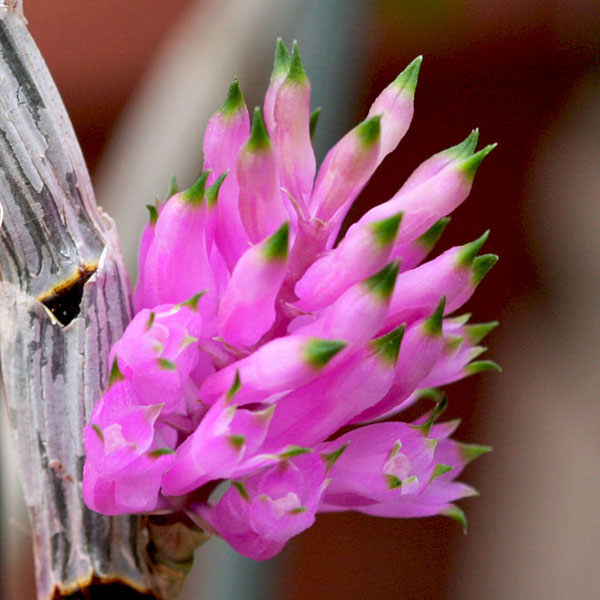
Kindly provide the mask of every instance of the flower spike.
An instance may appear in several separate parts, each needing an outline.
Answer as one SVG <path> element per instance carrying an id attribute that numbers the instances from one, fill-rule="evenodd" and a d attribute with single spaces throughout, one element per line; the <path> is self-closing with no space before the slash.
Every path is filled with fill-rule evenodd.
<path id="1" fill-rule="evenodd" d="M 243 555 L 261 561 L 277 554 L 288 540 L 313 524 L 318 513 L 352 510 L 375 516 L 402 518 L 445 514 L 466 525 L 464 514 L 455 503 L 477 493 L 458 479 L 468 462 L 490 451 L 487 446 L 458 443 L 451 438 L 460 421 L 439 422 L 448 400 L 438 388 L 485 370 L 501 369 L 483 356 L 481 341 L 498 323 L 470 324 L 470 315 L 453 315 L 470 297 L 498 257 L 480 253 L 489 233 L 427 259 L 449 222 L 448 215 L 468 197 L 476 170 L 495 145 L 477 150 L 479 131 L 475 129 L 461 142 L 425 160 L 390 199 L 370 209 L 340 236 L 342 223 L 351 206 L 385 156 L 401 141 L 413 118 L 415 91 L 422 59 L 418 56 L 376 98 L 365 118 L 330 150 L 317 172 L 312 140 L 320 110 L 310 112 L 311 87 L 295 41 L 290 52 L 280 38 L 276 43 L 274 66 L 262 107 L 249 114 L 237 79 L 233 80 L 225 100 L 210 118 L 205 135 L 203 172 L 190 188 L 181 192 L 173 178 L 167 201 L 149 207 L 150 218 L 141 237 L 134 317 L 109 354 L 107 386 L 85 430 L 84 500 L 91 509 L 107 514 L 185 511 L 199 526 L 222 538 Z M 419 401 L 434 407 L 412 422 L 402 422 L 401 412 Z"/>

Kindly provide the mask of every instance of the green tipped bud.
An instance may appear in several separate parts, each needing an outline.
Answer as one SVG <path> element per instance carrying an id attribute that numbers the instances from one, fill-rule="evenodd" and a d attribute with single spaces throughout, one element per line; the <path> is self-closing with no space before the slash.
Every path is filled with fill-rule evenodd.
<path id="1" fill-rule="evenodd" d="M 400 265 L 398 261 L 393 261 L 387 265 L 379 272 L 365 280 L 364 281 L 364 285 L 375 295 L 382 300 L 385 301 L 389 300 L 393 292 Z"/>
<path id="2" fill-rule="evenodd" d="M 501 367 L 493 361 L 489 360 L 482 360 L 480 361 L 475 361 L 469 364 L 465 368 L 465 373 L 467 376 L 476 374 L 485 371 L 491 370 L 495 371 L 500 372 L 502 371 Z"/>
<path id="3" fill-rule="evenodd" d="M 402 219 L 404 213 L 400 212 L 393 216 L 383 220 L 374 222 L 370 224 L 371 229 L 377 244 L 383 247 L 393 243 L 396 239 Z"/>
<path id="4" fill-rule="evenodd" d="M 418 56 L 402 71 L 394 81 L 393 85 L 407 94 L 414 96 L 418 80 L 420 68 L 423 58 L 422 56 Z"/>
<path id="5" fill-rule="evenodd" d="M 292 53 L 289 71 L 287 77 L 287 81 L 295 83 L 303 83 L 307 81 L 307 76 L 300 57 L 297 40 L 294 40 L 292 48 Z"/>
<path id="6" fill-rule="evenodd" d="M 416 240 L 419 245 L 427 250 L 431 250 L 439 240 L 451 219 L 450 217 L 445 217 L 440 219 L 429 229 Z"/>
<path id="7" fill-rule="evenodd" d="M 183 192 L 182 192 L 181 196 L 183 200 L 193 205 L 199 205 L 204 201 L 206 184 L 210 171 L 207 170 L 203 172 L 199 178 L 194 182 L 192 186 Z"/>
<path id="8" fill-rule="evenodd" d="M 447 149 L 443 153 L 455 160 L 467 159 L 469 157 L 474 153 L 479 137 L 479 129 L 475 128 L 467 137 L 463 142 Z"/>
<path id="9" fill-rule="evenodd" d="M 437 463 L 430 477 L 429 482 L 430 483 L 438 477 L 454 469 L 454 467 L 452 466 L 441 463 Z"/>
<path id="10" fill-rule="evenodd" d="M 304 347 L 302 353 L 304 360 L 317 370 L 322 368 L 327 365 L 329 361 L 347 345 L 346 342 L 339 340 L 328 340 L 317 338 L 310 338 Z"/>
<path id="11" fill-rule="evenodd" d="M 252 121 L 250 136 L 247 144 L 248 150 L 255 151 L 265 149 L 270 147 L 271 143 L 262 115 L 260 108 L 256 107 L 254 110 Z"/>
<path id="12" fill-rule="evenodd" d="M 467 532 L 467 519 L 464 511 L 457 506 L 451 503 L 450 507 L 443 510 L 438 514 L 442 515 L 447 516 L 458 522 L 461 526 L 465 535 Z"/>
<path id="13" fill-rule="evenodd" d="M 406 327 L 403 323 L 402 325 L 382 336 L 371 341 L 370 343 L 375 352 L 379 355 L 383 362 L 396 366 L 401 343 Z"/>
<path id="14" fill-rule="evenodd" d="M 466 267 L 472 264 L 479 251 L 480 251 L 489 236 L 490 230 L 487 230 L 484 234 L 474 241 L 463 246 L 462 247 L 457 256 L 457 265 Z"/>
<path id="15" fill-rule="evenodd" d="M 178 307 L 185 307 L 189 308 L 194 311 L 198 311 L 198 304 L 200 299 L 205 293 L 205 291 L 201 291 L 186 301 L 179 304 Z"/>
<path id="16" fill-rule="evenodd" d="M 441 336 L 442 332 L 443 319 L 446 299 L 443 295 L 435 311 L 423 324 L 423 330 L 427 335 L 434 336 Z"/>
<path id="17" fill-rule="evenodd" d="M 228 437 L 228 441 L 235 451 L 241 451 L 244 445 L 246 440 L 245 436 L 233 434 Z"/>
<path id="18" fill-rule="evenodd" d="M 218 196 L 222 184 L 229 172 L 229 170 L 227 170 L 216 179 L 206 191 L 207 206 L 211 207 L 217 204 Z"/>
<path id="19" fill-rule="evenodd" d="M 120 370 L 118 363 L 117 357 L 115 356 L 113 361 L 109 375 L 108 384 L 108 389 L 116 382 L 126 379 Z"/>
<path id="20" fill-rule="evenodd" d="M 265 243 L 263 249 L 263 255 L 266 260 L 286 259 L 288 255 L 289 222 L 286 222 L 273 234 L 265 240 Z"/>
<path id="21" fill-rule="evenodd" d="M 380 141 L 381 129 L 380 123 L 381 119 L 381 115 L 377 115 L 365 120 L 356 126 L 355 130 L 365 150 L 371 148 L 376 143 Z"/>
<path id="22" fill-rule="evenodd" d="M 320 106 L 311 113 L 310 117 L 309 128 L 311 142 L 313 140 L 319 118 L 322 111 Z"/>
<path id="23" fill-rule="evenodd" d="M 157 361 L 159 368 L 163 370 L 173 371 L 177 371 L 177 367 L 175 363 L 167 359 L 163 358 L 158 358 Z"/>
<path id="24" fill-rule="evenodd" d="M 334 452 L 321 454 L 321 458 L 325 461 L 326 465 L 326 470 L 329 471 L 337 461 L 342 454 L 345 450 L 349 444 L 345 444 Z"/>
<path id="25" fill-rule="evenodd" d="M 170 181 L 169 189 L 167 198 L 171 198 L 174 195 L 179 192 L 179 186 L 175 175 L 172 175 Z"/>
<path id="26" fill-rule="evenodd" d="M 286 76 L 290 70 L 291 58 L 289 51 L 283 42 L 281 38 L 278 38 L 276 42 L 274 65 L 272 76 L 272 79 L 282 78 Z"/>
<path id="27" fill-rule="evenodd" d="M 294 445 L 288 445 L 282 453 L 278 454 L 278 458 L 282 460 L 287 460 L 294 457 L 312 452 L 312 449 L 298 446 Z"/>
<path id="28" fill-rule="evenodd" d="M 164 447 L 163 448 L 159 448 L 151 451 L 147 453 L 150 458 L 156 459 L 162 456 L 175 454 L 176 452 L 170 448 Z"/>
<path id="29" fill-rule="evenodd" d="M 457 443 L 458 449 L 460 454 L 462 458 L 466 463 L 470 462 L 475 459 L 484 454 L 488 453 L 492 451 L 492 447 L 491 446 L 475 444 Z"/>
<path id="30" fill-rule="evenodd" d="M 245 102 L 240 88 L 238 79 L 235 77 L 229 88 L 227 97 L 221 108 L 222 114 L 226 117 L 231 117 L 243 109 L 245 105 Z"/>
<path id="31" fill-rule="evenodd" d="M 234 487 L 235 487 L 242 498 L 247 501 L 250 501 L 250 497 L 243 483 L 238 481 L 232 480 L 232 483 Z"/>
<path id="32" fill-rule="evenodd" d="M 229 389 L 226 394 L 226 398 L 229 403 L 232 400 L 241 388 L 241 381 L 239 373 L 239 370 L 236 370 L 234 380 L 232 385 Z"/>
<path id="33" fill-rule="evenodd" d="M 104 443 L 104 437 L 103 433 L 101 429 L 97 424 L 93 424 L 92 427 L 92 428 L 99 438 L 102 443 Z"/>
<path id="34" fill-rule="evenodd" d="M 466 330 L 468 338 L 472 343 L 476 344 L 486 337 L 490 332 L 498 326 L 499 322 L 497 320 L 492 322 L 475 324 L 466 326 Z"/>
<path id="35" fill-rule="evenodd" d="M 482 161 L 498 144 L 494 143 L 487 146 L 481 150 L 462 161 L 459 166 L 469 181 L 472 181 Z"/>
<path id="36" fill-rule="evenodd" d="M 153 205 L 146 205 L 147 210 L 148 208 L 149 216 L 149 223 L 151 226 L 155 226 L 159 217 L 157 208 Z"/>
<path id="37" fill-rule="evenodd" d="M 493 254 L 488 254 L 476 257 L 473 262 L 473 282 L 476 287 L 489 271 L 497 262 L 499 257 Z"/>

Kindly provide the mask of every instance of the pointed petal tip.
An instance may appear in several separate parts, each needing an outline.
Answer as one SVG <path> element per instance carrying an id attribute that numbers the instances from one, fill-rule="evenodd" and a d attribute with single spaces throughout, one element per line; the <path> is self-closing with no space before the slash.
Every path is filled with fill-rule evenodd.
<path id="1" fill-rule="evenodd" d="M 347 343 L 341 340 L 330 340 L 318 338 L 310 338 L 303 349 L 303 357 L 311 366 L 318 370 L 326 366 L 342 349 L 346 347 Z"/>
<path id="2" fill-rule="evenodd" d="M 475 128 L 470 133 L 465 140 L 460 143 L 445 150 L 444 153 L 449 156 L 454 160 L 465 160 L 472 156 L 478 143 L 479 135 L 479 128 Z"/>
<path id="3" fill-rule="evenodd" d="M 476 173 L 482 161 L 498 144 L 494 143 L 489 145 L 472 155 L 462 160 L 459 166 L 460 169 L 465 175 L 469 181 L 473 181 Z"/>
<path id="4" fill-rule="evenodd" d="M 461 456 L 465 463 L 468 463 L 477 458 L 492 451 L 494 449 L 490 446 L 477 444 L 459 443 L 458 448 Z"/>
<path id="5" fill-rule="evenodd" d="M 173 174 L 170 179 L 170 183 L 167 198 L 171 198 L 174 195 L 179 192 L 179 186 L 175 175 Z"/>
<path id="6" fill-rule="evenodd" d="M 378 354 L 383 362 L 390 365 L 395 366 L 398 359 L 401 343 L 407 326 L 403 324 L 388 333 L 372 340 L 370 343 L 375 352 Z"/>
<path id="7" fill-rule="evenodd" d="M 205 195 L 206 184 L 210 171 L 208 170 L 203 172 L 197 180 L 193 183 L 191 187 L 184 191 L 181 195 L 182 199 L 191 204 L 196 205 L 201 204 L 204 199 Z"/>
<path id="8" fill-rule="evenodd" d="M 321 107 L 317 107 L 310 115 L 309 130 L 311 141 L 313 140 L 317 125 L 322 111 Z"/>
<path id="9" fill-rule="evenodd" d="M 384 301 L 389 300 L 392 296 L 400 266 L 400 261 L 394 261 L 386 265 L 381 271 L 363 281 L 365 286 L 375 295 Z"/>
<path id="10" fill-rule="evenodd" d="M 458 253 L 458 264 L 461 266 L 468 266 L 472 264 L 475 258 L 489 237 L 490 230 L 488 229 L 478 238 L 472 242 L 464 245 Z"/>
<path id="11" fill-rule="evenodd" d="M 254 110 L 252 120 L 250 136 L 247 142 L 246 146 L 252 151 L 263 149 L 269 147 L 271 143 L 264 121 L 260 107 L 256 106 Z"/>
<path id="12" fill-rule="evenodd" d="M 218 197 L 219 192 L 222 184 L 229 173 L 229 169 L 223 173 L 210 185 L 206 191 L 206 197 L 208 206 L 213 206 L 217 203 Z"/>
<path id="13" fill-rule="evenodd" d="M 476 344 L 486 337 L 489 333 L 499 325 L 499 321 L 494 321 L 490 322 L 484 323 L 479 323 L 471 325 L 467 325 L 466 328 L 467 335 L 470 341 L 474 344 Z"/>
<path id="14" fill-rule="evenodd" d="M 289 72 L 291 61 L 291 56 L 286 46 L 281 38 L 277 38 L 275 51 L 274 64 L 272 75 L 272 79 L 284 78 Z"/>
<path id="15" fill-rule="evenodd" d="M 287 258 L 288 254 L 289 228 L 289 222 L 285 222 L 278 230 L 265 240 L 263 250 L 263 255 L 266 260 L 274 260 Z"/>
<path id="16" fill-rule="evenodd" d="M 307 80 L 307 75 L 301 60 L 297 40 L 293 40 L 292 52 L 287 79 L 292 82 L 299 83 L 303 82 Z"/>
<path id="17" fill-rule="evenodd" d="M 443 510 L 438 514 L 442 515 L 447 516 L 458 522 L 462 527 L 463 533 L 466 534 L 467 532 L 468 525 L 466 516 L 463 510 L 456 505 L 452 504 Z"/>
<path id="18" fill-rule="evenodd" d="M 489 360 L 483 360 L 477 361 L 471 363 L 465 367 L 465 372 L 467 376 L 476 374 L 485 371 L 493 371 L 502 372 L 502 368 L 498 364 L 493 361 Z"/>
<path id="19" fill-rule="evenodd" d="M 403 216 L 403 212 L 398 212 L 398 213 L 386 219 L 380 221 L 376 221 L 370 224 L 371 230 L 375 239 L 376 243 L 383 247 L 393 243 L 396 240 Z"/>
<path id="20" fill-rule="evenodd" d="M 227 97 L 221 108 L 222 113 L 226 116 L 230 117 L 242 110 L 245 106 L 245 102 L 236 76 L 229 88 Z"/>
<path id="21" fill-rule="evenodd" d="M 429 251 L 434 247 L 441 237 L 444 231 L 451 219 L 451 217 L 444 217 L 440 219 L 429 229 L 417 239 L 417 243 Z"/>
<path id="22" fill-rule="evenodd" d="M 152 205 L 146 205 L 146 207 L 149 213 L 149 222 L 150 226 L 155 226 L 159 215 L 156 206 Z"/>
<path id="23" fill-rule="evenodd" d="M 380 122 L 383 115 L 378 114 L 361 122 L 356 128 L 356 132 L 362 144 L 364 149 L 369 149 L 380 140 L 381 134 L 381 126 Z"/>
<path id="24" fill-rule="evenodd" d="M 424 322 L 423 327 L 425 334 L 432 336 L 441 336 L 442 332 L 443 319 L 446 301 L 446 297 L 443 295 L 433 314 Z"/>
<path id="25" fill-rule="evenodd" d="M 415 58 L 398 76 L 393 83 L 395 87 L 412 96 L 414 96 L 418 80 L 419 73 L 423 57 L 421 54 Z"/>
<path id="26" fill-rule="evenodd" d="M 477 256 L 473 261 L 472 267 L 473 271 L 473 282 L 475 286 L 477 286 L 493 266 L 498 262 L 499 258 L 496 254 L 487 254 L 485 255 Z"/>

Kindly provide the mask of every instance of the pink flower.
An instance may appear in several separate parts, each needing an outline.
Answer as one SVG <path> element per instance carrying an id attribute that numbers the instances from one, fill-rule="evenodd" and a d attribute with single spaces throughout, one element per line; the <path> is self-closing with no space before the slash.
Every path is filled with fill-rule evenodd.
<path id="1" fill-rule="evenodd" d="M 448 316 L 468 300 L 498 257 L 479 254 L 488 234 L 466 245 L 454 247 L 423 263 L 449 222 L 447 215 L 467 198 L 477 167 L 494 146 L 475 151 L 479 133 L 423 162 L 393 197 L 370 210 L 335 243 L 349 208 L 384 157 L 394 149 L 409 127 L 421 58 L 414 60 L 376 99 L 367 116 L 332 148 L 317 171 L 311 140 L 310 86 L 295 44 L 291 55 L 279 40 L 274 68 L 262 111 L 255 109 L 251 120 L 236 79 L 225 102 L 209 121 L 204 144 L 205 170 L 188 191 L 175 190 L 162 206 L 150 209 L 150 221 L 141 239 L 139 280 L 134 298 L 137 314 L 112 351 L 110 384 L 86 431 L 85 500 L 91 508 L 108 514 L 182 509 L 243 554 L 261 560 L 277 554 L 290 538 L 313 524 L 317 512 L 355 510 L 378 516 L 399 517 L 445 514 L 464 520 L 454 502 L 474 492 L 456 479 L 468 461 L 488 448 L 462 445 L 449 439 L 455 425 L 434 422 L 446 403 L 431 389 L 496 365 L 490 361 L 474 361 L 484 349 L 476 345 L 496 324 L 468 325 L 466 317 Z M 425 398 L 435 398 L 435 407 L 416 423 L 378 422 Z"/>

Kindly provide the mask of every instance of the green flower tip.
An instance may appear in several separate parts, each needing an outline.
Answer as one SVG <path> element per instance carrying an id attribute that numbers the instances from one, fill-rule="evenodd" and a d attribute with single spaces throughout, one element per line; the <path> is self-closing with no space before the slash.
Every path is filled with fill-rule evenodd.
<path id="1" fill-rule="evenodd" d="M 232 117 L 244 108 L 245 104 L 243 96 L 240 88 L 238 79 L 234 78 L 232 83 L 229 88 L 227 97 L 221 108 L 222 114 L 226 117 Z"/>
<path id="2" fill-rule="evenodd" d="M 321 454 L 321 458 L 325 461 L 326 465 L 326 470 L 329 471 L 337 461 L 346 449 L 349 444 L 345 444 L 338 449 L 330 453 Z"/>
<path id="3" fill-rule="evenodd" d="M 344 348 L 348 344 L 344 341 L 338 340 L 329 340 L 317 338 L 310 338 L 307 342 L 303 349 L 303 358 L 309 365 L 318 370 L 326 366 L 330 360 Z"/>
<path id="4" fill-rule="evenodd" d="M 467 519 L 465 514 L 463 510 L 457 506 L 452 503 L 449 507 L 443 510 L 438 514 L 442 515 L 447 516 L 458 522 L 462 527 L 464 535 L 467 533 Z"/>
<path id="5" fill-rule="evenodd" d="M 497 145 L 497 143 L 489 145 L 461 161 L 459 167 L 466 176 L 468 181 L 473 181 L 475 175 L 482 161 Z"/>
<path id="6" fill-rule="evenodd" d="M 228 441 L 235 451 L 241 451 L 244 445 L 246 440 L 245 436 L 241 435 L 234 435 L 236 434 L 228 436 Z"/>
<path id="7" fill-rule="evenodd" d="M 400 265 L 399 261 L 393 261 L 387 265 L 380 271 L 364 281 L 365 286 L 376 296 L 382 300 L 385 301 L 389 300 L 392 295 L 399 270 Z"/>
<path id="8" fill-rule="evenodd" d="M 198 304 L 201 297 L 205 294 L 204 290 L 193 296 L 186 301 L 179 304 L 178 307 L 185 307 L 189 308 L 194 311 L 198 311 Z"/>
<path id="9" fill-rule="evenodd" d="M 276 42 L 275 56 L 274 61 L 274 66 L 272 75 L 272 79 L 282 78 L 286 76 L 290 70 L 291 58 L 289 51 L 283 42 L 281 38 L 278 38 Z"/>
<path id="10" fill-rule="evenodd" d="M 443 295 L 434 313 L 423 323 L 423 330 L 427 336 L 441 336 L 444 312 L 446 299 Z"/>
<path id="11" fill-rule="evenodd" d="M 255 107 L 253 114 L 250 136 L 246 145 L 249 150 L 252 151 L 262 150 L 268 148 L 271 144 L 269 136 L 259 107 Z"/>
<path id="12" fill-rule="evenodd" d="M 247 501 L 250 501 L 250 497 L 243 483 L 238 481 L 232 480 L 232 483 L 242 498 Z"/>
<path id="13" fill-rule="evenodd" d="M 222 184 L 229 172 L 229 170 L 227 170 L 216 179 L 208 188 L 206 191 L 207 206 L 211 207 L 217 204 L 218 196 Z"/>
<path id="14" fill-rule="evenodd" d="M 159 448 L 151 451 L 147 453 L 150 458 L 152 458 L 156 459 L 161 457 L 162 456 L 175 454 L 175 451 L 169 448 L 165 447 L 161 448 Z"/>
<path id="15" fill-rule="evenodd" d="M 492 451 L 492 447 L 491 446 L 476 444 L 458 443 L 458 449 L 460 454 L 462 458 L 466 463 L 470 462 L 475 459 L 484 454 L 488 453 Z"/>
<path id="16" fill-rule="evenodd" d="M 167 359 L 163 358 L 158 358 L 157 360 L 158 366 L 160 369 L 170 371 L 176 371 L 177 367 L 175 363 Z"/>
<path id="17" fill-rule="evenodd" d="M 167 199 L 168 198 L 170 198 L 174 195 L 179 192 L 179 186 L 175 175 L 173 174 L 171 177 L 170 182 Z"/>
<path id="18" fill-rule="evenodd" d="M 155 205 L 146 205 L 147 210 L 148 208 L 149 216 L 149 223 L 151 226 L 155 226 L 158 219 L 158 211 Z"/>
<path id="19" fill-rule="evenodd" d="M 397 476 L 390 474 L 385 474 L 384 476 L 386 480 L 387 485 L 389 489 L 396 489 L 401 487 L 402 486 L 402 482 Z"/>
<path id="20" fill-rule="evenodd" d="M 365 150 L 372 148 L 380 139 L 381 127 L 380 123 L 382 115 L 376 115 L 367 119 L 366 119 L 356 126 L 355 130 L 362 145 Z"/>
<path id="21" fill-rule="evenodd" d="M 92 428 L 99 438 L 102 443 L 104 443 L 104 437 L 103 433 L 101 429 L 97 424 L 93 424 L 92 427 Z"/>
<path id="22" fill-rule="evenodd" d="M 465 367 L 465 375 L 473 375 L 481 372 L 490 370 L 500 372 L 503 370 L 498 364 L 493 361 L 489 360 L 473 361 Z"/>
<path id="23" fill-rule="evenodd" d="M 371 223 L 371 229 L 374 237 L 377 244 L 383 247 L 393 243 L 396 239 L 402 219 L 404 213 L 400 212 L 384 220 Z"/>
<path id="24" fill-rule="evenodd" d="M 109 375 L 108 384 L 109 389 L 116 382 L 126 379 L 120 370 L 118 363 L 117 357 L 115 356 L 113 361 Z"/>
<path id="25" fill-rule="evenodd" d="M 473 262 L 473 282 L 475 286 L 479 284 L 492 267 L 496 264 L 499 258 L 497 255 L 491 254 L 487 254 L 480 256 L 476 257 Z"/>
<path id="26" fill-rule="evenodd" d="M 490 230 L 487 230 L 477 239 L 470 243 L 463 245 L 457 256 L 458 265 L 466 267 L 470 266 L 485 243 L 489 236 Z"/>
<path id="27" fill-rule="evenodd" d="M 263 248 L 263 257 L 268 261 L 282 259 L 286 259 L 288 255 L 289 231 L 289 222 L 285 222 L 277 231 L 265 240 Z"/>
<path id="28" fill-rule="evenodd" d="M 181 196 L 184 201 L 192 205 L 201 205 L 204 199 L 205 195 L 206 184 L 210 171 L 207 170 L 202 173 L 198 179 L 194 182 L 190 188 L 182 192 Z"/>
<path id="29" fill-rule="evenodd" d="M 432 473 L 429 481 L 430 483 L 438 477 L 454 469 L 454 467 L 452 466 L 441 463 L 436 464 Z"/>
<path id="30" fill-rule="evenodd" d="M 404 323 L 398 327 L 384 335 L 371 341 L 372 348 L 379 355 L 383 362 L 390 364 L 395 366 L 398 358 L 401 343 L 406 327 Z"/>
<path id="31" fill-rule="evenodd" d="M 498 326 L 499 322 L 497 320 L 492 322 L 475 324 L 466 326 L 466 330 L 468 338 L 473 344 L 477 344 L 483 339 L 494 329 Z"/>
<path id="32" fill-rule="evenodd" d="M 473 154 L 477 145 L 479 137 L 479 129 L 475 128 L 467 137 L 464 141 L 444 151 L 444 153 L 454 160 L 466 159 Z"/>
<path id="33" fill-rule="evenodd" d="M 287 77 L 287 82 L 298 84 L 303 84 L 308 81 L 307 75 L 305 71 L 301 60 L 297 41 L 294 40 L 292 48 L 292 53 L 291 60 Z"/>
<path id="34" fill-rule="evenodd" d="M 414 97 L 423 56 L 418 56 L 402 71 L 394 81 L 393 85 L 400 91 Z"/>
<path id="35" fill-rule="evenodd" d="M 309 130 L 311 142 L 313 140 L 316 129 L 320 115 L 322 111 L 321 107 L 317 107 L 310 115 Z"/>
<path id="36" fill-rule="evenodd" d="M 415 241 L 429 252 L 434 247 L 441 237 L 446 227 L 452 218 L 449 217 L 445 217 L 440 219 L 429 229 L 423 234 Z"/>
<path id="37" fill-rule="evenodd" d="M 149 330 L 152 326 L 154 322 L 156 315 L 154 311 L 151 311 L 149 315 L 149 317 L 146 324 L 146 329 L 148 329 Z"/>
<path id="38" fill-rule="evenodd" d="M 313 449 L 293 445 L 289 445 L 277 456 L 282 460 L 287 460 L 294 457 L 304 454 L 311 453 Z"/>
<path id="39" fill-rule="evenodd" d="M 231 401 L 239 391 L 241 388 L 241 379 L 239 374 L 239 370 L 236 369 L 234 380 L 231 387 L 229 389 L 226 394 L 227 401 Z"/>
<path id="40" fill-rule="evenodd" d="M 436 420 L 446 409 L 448 404 L 447 396 L 441 392 L 442 396 L 438 402 L 437 400 L 435 406 L 429 415 L 425 422 L 419 425 L 412 426 L 413 428 L 422 432 L 426 436 L 428 436 L 432 427 Z M 437 440 L 432 440 L 432 442 L 437 443 Z"/>

